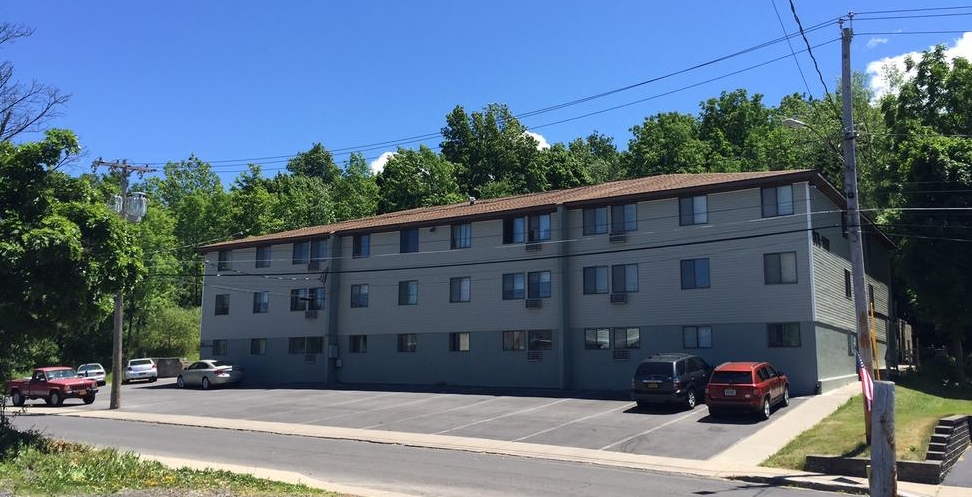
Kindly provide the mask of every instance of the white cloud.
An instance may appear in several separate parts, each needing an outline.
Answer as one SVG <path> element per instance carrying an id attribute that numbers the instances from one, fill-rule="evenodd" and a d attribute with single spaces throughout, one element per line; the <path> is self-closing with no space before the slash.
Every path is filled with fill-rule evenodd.
<path id="1" fill-rule="evenodd" d="M 886 57 L 882 59 L 870 62 L 865 70 L 870 77 L 869 85 L 874 94 L 876 100 L 891 91 L 890 83 L 887 77 L 888 70 L 903 72 L 905 59 L 910 56 L 916 61 L 921 59 L 921 52 L 911 52 L 892 57 Z M 948 61 L 956 57 L 962 57 L 972 61 L 972 32 L 965 32 L 962 37 L 955 41 L 954 45 L 946 49 L 945 54 Z M 911 74 L 904 74 L 905 79 L 911 78 Z"/>
<path id="2" fill-rule="evenodd" d="M 391 157 L 393 157 L 396 153 L 388 151 L 383 153 L 376 159 L 370 163 L 370 168 L 373 174 L 377 174 L 382 171 L 385 165 Z"/>
<path id="3" fill-rule="evenodd" d="M 537 149 L 540 150 L 550 148 L 549 144 L 543 136 L 537 133 L 529 131 L 525 131 L 524 134 L 533 138 L 538 142 Z"/>
<path id="4" fill-rule="evenodd" d="M 880 45 L 885 44 L 889 42 L 889 38 L 870 38 L 866 44 L 867 48 L 874 48 Z"/>

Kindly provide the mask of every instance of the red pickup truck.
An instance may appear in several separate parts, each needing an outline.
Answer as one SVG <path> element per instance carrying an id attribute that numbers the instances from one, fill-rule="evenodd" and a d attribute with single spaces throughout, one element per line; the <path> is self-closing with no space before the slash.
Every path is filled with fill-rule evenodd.
<path id="1" fill-rule="evenodd" d="M 6 386 L 6 390 L 15 406 L 23 406 L 28 399 L 44 399 L 49 406 L 60 406 L 66 398 L 81 398 L 85 404 L 93 404 L 98 388 L 97 382 L 92 379 L 78 377 L 74 369 L 67 367 L 44 367 L 34 369 L 33 374 L 30 378 L 9 381 Z"/>

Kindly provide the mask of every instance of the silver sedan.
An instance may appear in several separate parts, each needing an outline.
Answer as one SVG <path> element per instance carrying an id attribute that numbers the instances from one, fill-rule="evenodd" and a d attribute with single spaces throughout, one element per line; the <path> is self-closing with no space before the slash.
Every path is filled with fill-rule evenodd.
<path id="1" fill-rule="evenodd" d="M 244 375 L 243 370 L 239 367 L 234 367 L 233 363 L 229 361 L 207 359 L 198 361 L 185 368 L 181 374 L 177 377 L 177 385 L 180 389 L 192 385 L 199 386 L 206 391 L 213 386 L 232 384 L 237 384 L 243 380 Z"/>

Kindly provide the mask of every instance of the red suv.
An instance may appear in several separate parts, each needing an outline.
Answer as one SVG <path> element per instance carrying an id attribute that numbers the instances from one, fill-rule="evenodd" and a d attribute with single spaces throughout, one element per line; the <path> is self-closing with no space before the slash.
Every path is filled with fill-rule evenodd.
<path id="1" fill-rule="evenodd" d="M 788 406 L 789 402 L 789 381 L 787 376 L 767 362 L 729 362 L 719 365 L 713 372 L 706 389 L 706 402 L 711 416 L 716 417 L 724 414 L 729 411 L 744 411 L 758 413 L 762 419 L 768 419 L 774 405 Z"/>

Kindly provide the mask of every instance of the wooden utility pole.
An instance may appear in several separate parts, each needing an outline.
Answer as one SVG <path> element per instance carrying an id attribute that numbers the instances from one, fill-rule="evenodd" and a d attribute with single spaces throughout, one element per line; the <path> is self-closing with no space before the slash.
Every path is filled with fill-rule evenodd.
<path id="1" fill-rule="evenodd" d="M 876 381 L 874 385 L 874 408 L 870 462 L 871 470 L 869 485 L 871 497 L 897 497 L 897 489 L 895 427 L 895 398 L 894 383 L 886 381 Z"/>
<path id="2" fill-rule="evenodd" d="M 112 343 L 112 375 L 111 392 L 109 409 L 119 409 L 121 405 L 121 383 L 123 374 L 122 359 L 123 319 L 123 289 L 119 289 L 115 296 L 114 303 L 114 313 Z M 120 172 L 121 184 L 120 202 L 116 202 L 116 208 L 124 220 L 130 221 L 133 213 L 128 212 L 127 204 L 128 184 L 129 175 L 133 172 L 141 174 L 156 171 L 146 166 L 129 165 L 126 161 L 116 161 L 109 163 L 99 158 L 92 163 L 92 168 L 96 169 L 101 166 L 108 167 L 111 172 Z"/>

